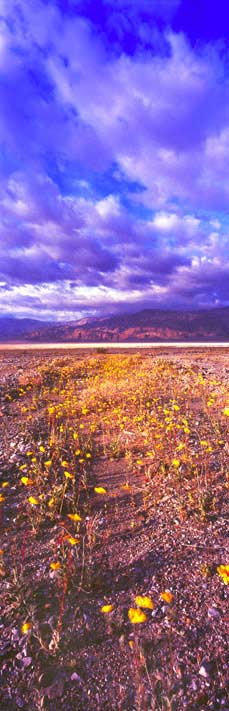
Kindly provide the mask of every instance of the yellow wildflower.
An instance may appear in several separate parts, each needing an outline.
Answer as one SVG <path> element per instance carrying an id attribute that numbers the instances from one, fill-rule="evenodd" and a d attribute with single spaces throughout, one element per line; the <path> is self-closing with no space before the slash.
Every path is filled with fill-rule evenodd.
<path id="1" fill-rule="evenodd" d="M 108 604 L 104 605 L 100 608 L 101 612 L 107 614 L 105 613 L 110 613 L 113 609 L 113 605 L 111 604 Z"/>
<path id="2" fill-rule="evenodd" d="M 39 502 L 35 497 L 31 496 L 28 499 L 29 503 L 32 505 L 38 505 L 39 503 Z"/>
<path id="3" fill-rule="evenodd" d="M 29 478 L 25 476 L 23 476 L 22 478 L 21 476 L 21 481 L 25 486 L 30 485 L 33 483 L 32 479 Z"/>
<path id="4" fill-rule="evenodd" d="M 80 521 L 82 520 L 79 514 L 75 513 L 73 514 L 68 514 L 68 516 L 71 520 L 76 521 Z"/>
<path id="5" fill-rule="evenodd" d="M 50 565 L 51 569 L 55 570 L 59 570 L 61 567 L 61 565 L 59 561 L 55 562 L 51 562 Z"/>
<path id="6" fill-rule="evenodd" d="M 67 479 L 74 479 L 74 477 L 70 472 L 66 471 L 64 471 L 64 474 Z"/>
<path id="7" fill-rule="evenodd" d="M 180 460 L 176 459 L 173 459 L 172 461 L 172 465 L 176 468 L 178 468 L 180 465 Z"/>
<path id="8" fill-rule="evenodd" d="M 229 565 L 221 565 L 217 567 L 217 571 L 220 576 L 221 576 L 225 584 L 228 584 L 229 582 Z"/>
<path id="9" fill-rule="evenodd" d="M 224 415 L 229 416 L 229 407 L 225 407 L 227 408 L 224 408 L 223 413 Z"/>
<path id="10" fill-rule="evenodd" d="M 32 624 L 29 622 L 22 624 L 21 630 L 22 634 L 26 634 L 28 631 L 32 629 Z"/>
<path id="11" fill-rule="evenodd" d="M 170 603 L 171 603 L 173 599 L 173 594 L 168 590 L 166 590 L 160 594 L 160 598 L 169 604 Z"/>
<path id="12" fill-rule="evenodd" d="M 147 618 L 144 612 L 141 610 L 137 608 L 130 608 L 128 611 L 128 615 L 129 619 L 132 624 L 136 624 L 145 622 Z"/>
<path id="13" fill-rule="evenodd" d="M 49 406 L 48 409 L 48 413 L 51 415 L 55 413 L 55 407 L 53 406 Z"/>
<path id="14" fill-rule="evenodd" d="M 9 482 L 5 481 L 3 482 L 2 483 L 2 488 L 5 488 L 9 486 Z"/>
<path id="15" fill-rule="evenodd" d="M 103 487 L 95 487 L 94 490 L 96 493 L 101 494 L 105 494 L 107 490 Z"/>
<path id="16" fill-rule="evenodd" d="M 69 536 L 67 535 L 66 537 L 65 535 L 65 540 L 69 543 L 74 546 L 74 545 L 79 544 L 79 539 L 77 539 L 69 535 Z"/>
<path id="17" fill-rule="evenodd" d="M 4 502 L 5 501 L 5 497 L 1 494 L 0 495 L 0 502 Z"/>
<path id="18" fill-rule="evenodd" d="M 135 597 L 135 603 L 140 607 L 151 609 L 154 609 L 154 604 L 150 597 L 146 596 L 141 596 L 139 595 Z"/>

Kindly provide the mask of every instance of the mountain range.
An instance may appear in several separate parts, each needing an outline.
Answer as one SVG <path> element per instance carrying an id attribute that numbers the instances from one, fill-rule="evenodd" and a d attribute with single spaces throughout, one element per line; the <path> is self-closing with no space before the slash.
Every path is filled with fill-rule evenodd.
<path id="1" fill-rule="evenodd" d="M 56 323 L 24 318 L 20 319 L 12 317 L 0 317 L 0 342 L 71 342 L 82 343 L 90 342 L 98 343 L 102 342 L 169 341 L 229 341 L 229 307 L 223 308 L 212 308 L 196 311 L 145 309 L 135 313 L 128 313 L 110 316 L 85 318 L 75 321 Z"/>

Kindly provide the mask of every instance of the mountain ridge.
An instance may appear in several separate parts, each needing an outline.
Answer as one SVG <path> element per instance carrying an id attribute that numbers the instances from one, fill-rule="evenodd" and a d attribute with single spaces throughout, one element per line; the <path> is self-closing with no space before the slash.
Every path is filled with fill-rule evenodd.
<path id="1" fill-rule="evenodd" d="M 142 342 L 172 340 L 185 340 L 189 341 L 196 340 L 229 340 L 229 307 L 218 307 L 192 311 L 157 309 L 143 309 L 133 313 L 125 313 L 107 316 L 82 318 L 74 321 L 64 322 L 43 322 L 36 319 L 17 319 L 13 317 L 0 317 L 0 342 L 44 342 L 74 342 L 78 343 L 89 342 L 118 342 L 127 341 L 131 342 L 138 341 Z"/>

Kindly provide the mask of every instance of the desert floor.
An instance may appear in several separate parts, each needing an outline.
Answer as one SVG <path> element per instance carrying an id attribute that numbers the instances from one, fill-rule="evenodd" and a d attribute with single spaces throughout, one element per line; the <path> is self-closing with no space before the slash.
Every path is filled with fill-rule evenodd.
<path id="1" fill-rule="evenodd" d="M 61 711 L 118 711 L 226 709 L 226 598 L 228 575 L 225 545 L 229 462 L 228 424 L 229 420 L 229 348 L 196 347 L 175 349 L 161 345 L 144 349 L 124 347 L 121 353 L 102 348 L 87 349 L 11 349 L 2 346 L 0 356 L 0 457 L 1 556 L 0 561 L 1 613 L 0 656 L 1 662 L 0 711 L 30 710 Z"/>

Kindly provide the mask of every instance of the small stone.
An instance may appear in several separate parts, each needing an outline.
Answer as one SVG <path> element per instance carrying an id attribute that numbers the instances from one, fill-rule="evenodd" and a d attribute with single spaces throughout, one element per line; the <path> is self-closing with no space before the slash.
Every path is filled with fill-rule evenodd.
<path id="1" fill-rule="evenodd" d="M 75 672 L 73 672 L 73 674 L 71 676 L 71 681 L 78 681 L 81 685 L 83 682 L 83 681 L 79 675 Z"/>
<path id="2" fill-rule="evenodd" d="M 211 617 L 216 618 L 220 617 L 220 613 L 218 609 L 214 607 L 210 607 L 209 609 L 208 607 L 208 616 Z"/>
<path id="3" fill-rule="evenodd" d="M 207 670 L 206 670 L 204 665 L 202 665 L 199 670 L 199 674 L 205 678 L 208 678 L 209 674 L 208 676 Z"/>

